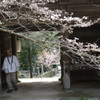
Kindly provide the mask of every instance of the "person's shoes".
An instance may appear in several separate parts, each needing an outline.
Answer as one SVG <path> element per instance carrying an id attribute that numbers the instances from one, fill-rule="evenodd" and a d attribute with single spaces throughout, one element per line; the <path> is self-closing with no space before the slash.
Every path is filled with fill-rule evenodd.
<path id="1" fill-rule="evenodd" d="M 16 87 L 14 87 L 15 91 L 17 91 L 19 89 Z"/>
<path id="2" fill-rule="evenodd" d="M 9 93 L 13 92 L 12 91 L 12 89 L 10 89 L 6 92 Z"/>

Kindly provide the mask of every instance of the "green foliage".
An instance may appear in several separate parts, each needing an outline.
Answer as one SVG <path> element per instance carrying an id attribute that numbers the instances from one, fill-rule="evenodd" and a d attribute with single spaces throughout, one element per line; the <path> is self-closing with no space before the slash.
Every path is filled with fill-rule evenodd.
<path id="1" fill-rule="evenodd" d="M 85 97 L 81 97 L 75 100 L 100 100 L 97 98 L 89 98 Z"/>
<path id="2" fill-rule="evenodd" d="M 29 64 L 28 53 L 29 53 L 28 50 L 30 46 L 31 58 L 31 62 L 32 66 L 36 65 L 36 62 L 38 58 L 39 53 L 41 53 L 44 49 L 48 49 L 49 50 L 51 48 L 55 48 L 55 47 L 54 43 L 51 42 L 53 42 L 58 43 L 59 39 L 57 36 L 55 39 L 55 36 L 59 33 L 57 32 L 51 32 L 47 31 L 49 32 L 31 32 L 27 35 L 36 41 L 38 42 L 34 43 L 36 42 L 31 42 L 31 41 L 20 38 L 21 44 L 22 44 L 21 47 L 21 52 L 19 53 L 19 57 L 20 65 L 21 65 L 20 69 L 29 69 Z M 42 42 L 39 41 L 43 40 L 42 41 Z"/>
<path id="3" fill-rule="evenodd" d="M 98 76 L 100 76 L 100 72 L 99 70 Z"/>
<path id="4" fill-rule="evenodd" d="M 75 100 L 88 100 L 88 98 L 86 97 L 81 97 L 77 99 Z"/>
<path id="5" fill-rule="evenodd" d="M 43 50 L 37 45 L 32 42 L 28 41 L 24 39 L 20 39 L 21 41 L 22 46 L 21 47 L 21 52 L 19 53 L 19 57 L 20 65 L 21 65 L 20 69 L 29 69 L 29 65 L 28 52 L 29 54 L 28 49 L 30 45 L 31 60 L 31 63 L 33 67 L 35 63 L 35 62 L 37 59 L 37 54 Z"/>

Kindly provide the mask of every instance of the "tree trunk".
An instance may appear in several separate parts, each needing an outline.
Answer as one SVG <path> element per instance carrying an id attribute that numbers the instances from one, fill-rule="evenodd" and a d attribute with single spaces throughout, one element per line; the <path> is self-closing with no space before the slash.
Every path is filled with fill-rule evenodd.
<path id="1" fill-rule="evenodd" d="M 30 46 L 30 44 L 28 48 L 29 56 L 29 61 L 30 73 L 30 78 L 34 77 L 32 75 L 32 70 L 31 59 L 31 55 Z"/>

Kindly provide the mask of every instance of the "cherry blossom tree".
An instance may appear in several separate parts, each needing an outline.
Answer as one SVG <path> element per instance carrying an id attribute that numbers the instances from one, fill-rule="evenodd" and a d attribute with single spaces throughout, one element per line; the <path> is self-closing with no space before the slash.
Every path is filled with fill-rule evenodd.
<path id="1" fill-rule="evenodd" d="M 63 34 L 72 34 L 75 27 L 87 27 L 99 22 L 100 19 L 92 20 L 89 18 L 85 16 L 84 16 L 81 18 L 77 17 L 73 17 L 73 13 L 69 13 L 63 10 L 59 10 L 59 9 L 52 10 L 47 7 L 46 6 L 47 3 L 54 3 L 58 1 L 59 0 L 0 0 L 0 30 L 3 31 L 23 37 L 35 43 L 39 43 L 38 44 L 42 43 L 42 47 L 43 46 L 52 50 L 53 49 L 46 44 L 48 44 L 52 43 L 53 44 L 58 48 L 60 43 L 61 44 L 60 46 L 66 48 L 66 51 L 60 51 L 64 54 L 70 58 L 70 62 L 73 64 L 77 65 L 81 63 L 81 64 L 85 64 L 91 66 L 89 67 L 94 67 L 94 65 L 98 67 L 100 66 L 100 58 L 99 54 L 97 57 L 95 54 L 91 54 L 90 51 L 95 52 L 100 52 L 100 48 L 95 44 L 90 44 L 84 45 L 83 43 L 77 42 L 77 39 L 71 40 L 66 37 L 63 37 Z M 58 42 L 54 42 L 56 41 L 50 42 L 51 41 L 40 40 L 38 41 L 33 38 L 34 36 L 35 35 L 30 33 L 30 31 L 35 28 L 33 27 L 37 28 L 37 30 L 42 32 L 49 31 L 59 31 L 60 34 L 61 32 L 60 39 L 62 41 Z M 24 30 L 21 32 L 19 31 Z M 17 27 L 12 27 L 15 26 Z M 44 37 L 45 39 L 45 36 Z"/>

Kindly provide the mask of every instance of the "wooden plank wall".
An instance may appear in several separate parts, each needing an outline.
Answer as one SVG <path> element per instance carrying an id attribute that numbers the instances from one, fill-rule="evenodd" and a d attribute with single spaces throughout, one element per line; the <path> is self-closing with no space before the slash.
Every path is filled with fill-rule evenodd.
<path id="1" fill-rule="evenodd" d="M 73 12 L 75 17 L 79 17 L 88 16 L 93 19 L 96 18 L 100 17 L 100 0 L 59 0 L 59 2 L 54 4 L 48 4 L 47 6 L 51 9 L 58 9 L 65 10 L 69 12 Z"/>
<path id="2" fill-rule="evenodd" d="M 6 82 L 5 73 L 2 71 L 1 70 L 4 59 L 6 56 L 6 50 L 10 48 L 10 34 L 6 33 L 0 31 L 0 90 L 2 90 L 4 86 L 5 89 L 6 87 Z"/>
<path id="3" fill-rule="evenodd" d="M 73 38 L 72 39 L 75 37 L 76 37 L 80 39 L 79 41 L 81 42 L 85 42 L 96 43 L 100 46 L 100 24 L 96 24 L 90 27 L 84 28 L 76 28 L 74 29 L 74 33 L 69 36 L 69 38 Z"/>

